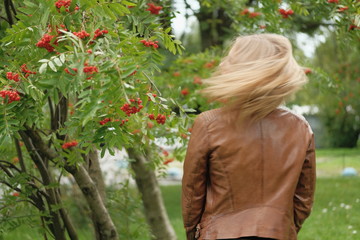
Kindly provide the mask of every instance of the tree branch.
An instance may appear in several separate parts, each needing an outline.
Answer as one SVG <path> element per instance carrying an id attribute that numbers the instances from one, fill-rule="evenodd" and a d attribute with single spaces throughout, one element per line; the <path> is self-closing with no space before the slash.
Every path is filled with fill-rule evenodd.
<path id="1" fill-rule="evenodd" d="M 14 5 L 12 1 L 13 0 L 8 0 L 10 1 L 10 5 L 13 12 L 16 18 L 17 13 Z M 18 20 L 18 19 L 17 18 L 17 20 Z"/>
<path id="2" fill-rule="evenodd" d="M 104 203 L 95 184 L 84 167 L 81 165 L 70 165 L 66 163 L 66 159 L 63 159 L 64 163 L 64 167 L 67 171 L 73 175 L 78 185 L 83 193 L 92 212 L 97 220 L 95 224 L 99 227 L 100 231 L 101 239 L 115 240 L 119 238 L 115 227 L 107 209 L 106 208 Z M 43 140 L 38 133 L 38 132 L 27 127 L 27 130 L 23 133 L 30 138 L 32 143 L 37 151 L 41 152 L 41 155 L 51 160 L 61 156 L 54 150 L 47 146 Z"/>
<path id="3" fill-rule="evenodd" d="M 0 19 L 2 19 L 9 23 L 10 24 L 9 20 L 7 18 L 0 16 Z"/>
<path id="4" fill-rule="evenodd" d="M 11 25 L 15 24 L 14 23 L 10 7 L 11 7 L 11 0 L 4 0 L 4 4 L 5 10 L 7 16 L 8 22 Z"/>
<path id="5" fill-rule="evenodd" d="M 26 168 L 23 157 L 22 151 L 21 149 L 19 140 L 15 137 L 14 138 L 14 142 L 17 153 L 18 159 L 19 157 L 19 161 L 21 168 L 22 172 L 26 172 Z"/>

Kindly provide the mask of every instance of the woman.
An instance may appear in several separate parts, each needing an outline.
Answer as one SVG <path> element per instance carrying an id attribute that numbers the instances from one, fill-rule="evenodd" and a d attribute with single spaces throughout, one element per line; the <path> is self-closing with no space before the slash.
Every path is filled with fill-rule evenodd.
<path id="1" fill-rule="evenodd" d="M 292 56 L 292 48 L 289 40 L 282 36 L 274 34 L 260 34 L 240 37 L 234 42 L 228 54 L 222 61 L 215 75 L 206 81 L 208 85 L 204 92 L 210 99 L 225 103 L 224 107 L 202 113 L 195 120 L 185 160 L 182 192 L 183 218 L 188 240 L 199 239 L 262 239 L 295 240 L 304 220 L 309 216 L 313 202 L 315 183 L 315 156 L 313 132 L 305 119 L 292 113 L 288 110 L 279 106 L 307 81 L 304 72 Z"/>

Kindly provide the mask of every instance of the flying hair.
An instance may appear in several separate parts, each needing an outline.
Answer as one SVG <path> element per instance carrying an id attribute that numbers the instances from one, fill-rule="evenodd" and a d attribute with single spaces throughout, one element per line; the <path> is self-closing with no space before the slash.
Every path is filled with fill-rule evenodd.
<path id="1" fill-rule="evenodd" d="M 255 34 L 253 35 L 241 36 L 235 39 L 227 56 L 223 58 L 218 68 L 211 78 L 203 80 L 207 87 L 201 91 L 210 100 L 224 103 L 226 112 L 242 121 L 247 119 L 251 122 L 259 120 L 263 118 L 269 114 L 297 91 L 306 83 L 307 79 L 305 74 L 303 68 L 298 65 L 292 54 L 292 47 L 290 41 L 285 37 L 275 34 Z"/>

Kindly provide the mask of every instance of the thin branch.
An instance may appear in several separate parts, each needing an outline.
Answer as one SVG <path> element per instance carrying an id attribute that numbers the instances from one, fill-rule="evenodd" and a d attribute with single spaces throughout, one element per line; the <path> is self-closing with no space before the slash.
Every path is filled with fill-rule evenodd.
<path id="1" fill-rule="evenodd" d="M 35 148 L 33 144 L 34 140 L 32 140 L 30 136 L 28 134 L 29 131 L 19 131 L 20 136 L 21 136 L 24 143 L 27 148 L 30 155 L 32 159 L 35 163 L 38 168 L 44 183 L 44 185 L 47 185 L 51 183 L 49 175 L 48 170 L 47 170 L 42 158 L 38 152 Z"/>
<path id="2" fill-rule="evenodd" d="M 21 173 L 21 170 L 14 165 L 14 164 L 4 160 L 0 160 L 0 164 L 1 163 L 8 165 L 7 167 L 10 168 L 15 169 L 17 172 Z"/>
<path id="3" fill-rule="evenodd" d="M 18 159 L 19 157 L 19 161 L 21 168 L 21 170 L 24 172 L 26 172 L 26 168 L 23 157 L 22 151 L 21 149 L 19 140 L 15 137 L 14 138 L 14 143 L 16 148 Z"/>
<path id="4" fill-rule="evenodd" d="M 50 113 L 50 125 L 52 130 L 55 131 L 56 129 L 56 123 L 54 117 L 54 110 L 52 101 L 50 97 L 48 97 L 48 102 Z"/>
<path id="5" fill-rule="evenodd" d="M 33 205 L 34 205 L 34 203 L 28 200 L 15 200 L 17 201 L 13 201 L 11 204 L 2 206 L 1 208 L 0 206 L 0 210 L 2 210 L 8 207 L 13 207 L 13 203 L 16 202 L 16 203 L 21 202 L 27 202 Z"/>
<path id="6" fill-rule="evenodd" d="M 8 22 L 11 25 L 15 24 L 14 23 L 10 7 L 11 7 L 10 0 L 4 0 L 4 4 L 5 10 L 7 16 Z"/>
<path id="7" fill-rule="evenodd" d="M 1 183 L 9 187 L 9 188 L 21 193 L 22 192 L 21 189 L 20 189 L 16 187 L 14 187 L 9 183 L 3 180 L 0 180 L 0 184 Z"/>
<path id="8" fill-rule="evenodd" d="M 9 20 L 7 18 L 0 16 L 0 19 L 2 19 L 9 23 L 10 24 Z"/>
<path id="9" fill-rule="evenodd" d="M 10 177 L 11 177 L 15 176 L 10 172 L 12 171 L 8 171 L 10 170 L 4 166 L 1 164 L 0 163 L 0 168 L 4 170 L 3 171 Z"/>
<path id="10" fill-rule="evenodd" d="M 16 18 L 17 13 L 14 5 L 12 1 L 13 0 L 8 0 L 10 1 L 10 5 L 13 12 Z M 17 20 L 18 20 L 18 19 L 17 18 Z"/>
<path id="11" fill-rule="evenodd" d="M 142 72 L 150 82 L 153 87 L 155 87 L 156 91 L 158 92 L 159 96 L 161 96 L 161 92 L 160 91 L 156 86 L 155 84 L 148 75 L 144 72 Z"/>

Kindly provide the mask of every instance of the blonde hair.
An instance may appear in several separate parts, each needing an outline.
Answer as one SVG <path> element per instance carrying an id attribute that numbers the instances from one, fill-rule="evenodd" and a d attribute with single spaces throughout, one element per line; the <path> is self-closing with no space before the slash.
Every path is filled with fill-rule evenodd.
<path id="1" fill-rule="evenodd" d="M 265 117 L 285 101 L 285 99 L 297 91 L 307 80 L 303 68 L 299 66 L 292 54 L 292 47 L 290 41 L 286 38 L 282 36 L 274 34 L 257 34 L 253 35 L 243 36 L 237 38 L 232 45 L 228 54 L 221 62 L 217 70 L 211 78 L 204 80 L 204 82 L 207 86 L 202 92 L 204 95 L 212 100 L 225 103 L 226 108 L 231 115 L 235 115 L 241 120 L 245 120 L 256 121 Z"/>

